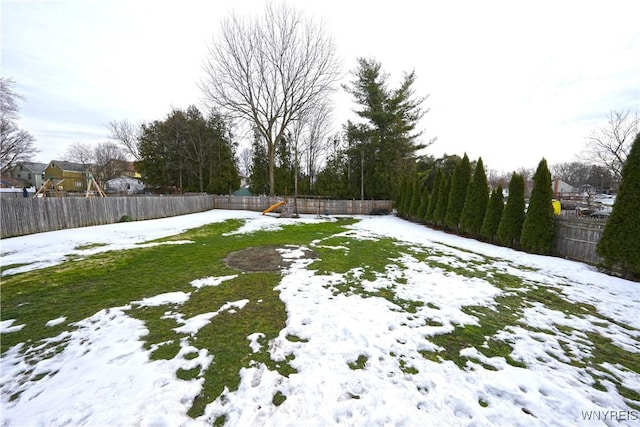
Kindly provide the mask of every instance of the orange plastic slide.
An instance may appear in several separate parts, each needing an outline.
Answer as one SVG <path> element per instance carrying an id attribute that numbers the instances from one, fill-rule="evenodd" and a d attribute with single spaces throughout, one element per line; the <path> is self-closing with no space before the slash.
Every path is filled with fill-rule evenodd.
<path id="1" fill-rule="evenodd" d="M 270 212 L 275 209 L 285 204 L 287 202 L 285 201 L 281 201 L 271 206 L 262 212 L 263 215 Z"/>

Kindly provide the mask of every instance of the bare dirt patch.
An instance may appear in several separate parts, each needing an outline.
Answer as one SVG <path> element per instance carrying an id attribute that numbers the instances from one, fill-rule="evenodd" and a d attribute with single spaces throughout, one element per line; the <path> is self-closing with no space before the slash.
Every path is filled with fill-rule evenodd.
<path id="1" fill-rule="evenodd" d="M 292 247 L 269 245 L 253 247 L 230 253 L 224 260 L 228 266 L 238 270 L 254 272 L 277 271 L 289 267 L 293 260 L 288 258 L 284 258 L 279 251 L 283 249 L 292 249 Z M 302 258 L 310 259 L 314 259 L 318 258 L 318 254 L 314 251 L 304 248 Z"/>

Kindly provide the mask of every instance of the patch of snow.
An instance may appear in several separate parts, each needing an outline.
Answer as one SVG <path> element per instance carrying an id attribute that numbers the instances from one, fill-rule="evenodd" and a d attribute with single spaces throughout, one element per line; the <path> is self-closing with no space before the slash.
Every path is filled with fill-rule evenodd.
<path id="1" fill-rule="evenodd" d="M 66 344 L 64 350 L 38 362 L 35 370 L 25 361 L 18 346 L 9 349 L 0 360 L 2 384 L 2 416 L 4 425 L 132 425 L 137 424 L 152 425 L 197 425 L 198 423 L 186 415 L 192 400 L 201 391 L 202 380 L 183 381 L 176 379 L 175 373 L 184 363 L 179 356 L 171 360 L 149 360 L 149 351 L 144 350 L 141 337 L 148 333 L 142 321 L 127 316 L 121 307 L 107 310 L 103 310 L 76 324 L 77 328 L 66 334 Z M 10 402 L 9 396 L 18 396 Z"/>
<path id="2" fill-rule="evenodd" d="M 22 330 L 26 325 L 25 324 L 12 326 L 14 322 L 15 324 L 16 319 L 9 319 L 1 321 L 0 322 L 0 334 L 15 332 Z"/>
<path id="3" fill-rule="evenodd" d="M 199 289 L 199 288 L 207 286 L 219 286 L 222 282 L 234 279 L 239 276 L 237 275 L 232 275 L 216 277 L 208 277 L 200 279 L 193 280 L 190 284 L 194 287 Z"/>
<path id="4" fill-rule="evenodd" d="M 191 293 L 187 293 L 179 291 L 164 293 L 138 301 L 135 301 L 131 304 L 135 304 L 140 306 L 147 307 L 157 306 L 171 304 L 182 304 L 189 300 Z"/>
<path id="5" fill-rule="evenodd" d="M 260 351 L 262 347 L 258 341 L 260 339 L 265 337 L 266 336 L 262 333 L 257 332 L 255 333 L 251 334 L 246 338 L 251 342 L 249 343 L 251 350 L 252 348 L 253 353 L 256 353 Z"/>
<path id="6" fill-rule="evenodd" d="M 65 317 L 58 317 L 58 318 L 48 321 L 45 325 L 45 326 L 50 327 L 52 327 L 60 324 L 66 321 L 67 318 Z"/>
<path id="7" fill-rule="evenodd" d="M 185 320 L 181 318 L 176 318 L 177 321 L 183 325 L 173 329 L 175 332 L 183 334 L 196 334 L 200 329 L 208 324 L 212 318 L 225 311 L 234 312 L 233 308 L 242 309 L 249 301 L 248 299 L 238 300 L 239 301 L 225 303 L 220 309 L 214 312 L 205 313 L 197 315 Z"/>

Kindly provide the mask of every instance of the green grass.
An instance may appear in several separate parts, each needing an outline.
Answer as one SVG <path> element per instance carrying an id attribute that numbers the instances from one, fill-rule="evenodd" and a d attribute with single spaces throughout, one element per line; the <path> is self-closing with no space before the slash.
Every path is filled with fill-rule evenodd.
<path id="1" fill-rule="evenodd" d="M 103 308 L 123 306 L 161 293 L 177 291 L 191 292 L 191 298 L 183 305 L 148 307 L 133 306 L 127 313 L 145 322 L 149 333 L 143 337 L 146 349 L 152 349 L 152 359 L 172 359 L 177 355 L 185 338 L 195 347 L 207 349 L 215 358 L 209 369 L 203 371 L 199 368 L 177 371 L 180 379 L 204 378 L 203 390 L 193 403 L 189 414 L 194 417 L 203 413 L 204 407 L 222 393 L 225 387 L 235 391 L 239 383 L 239 369 L 260 361 L 285 376 L 296 371 L 287 364 L 291 358 L 282 362 L 271 361 L 267 350 L 253 354 L 246 336 L 259 331 L 266 336 L 261 340 L 264 348 L 285 327 L 286 309 L 274 288 L 280 281 L 280 273 L 240 273 L 226 266 L 223 259 L 231 252 L 254 246 L 273 245 L 308 245 L 312 242 L 344 231 L 354 220 L 347 219 L 333 222 L 287 226 L 279 232 L 261 231 L 246 235 L 223 235 L 240 227 L 241 221 L 233 220 L 209 225 L 155 242 L 189 240 L 194 243 L 178 245 L 163 245 L 126 251 L 105 252 L 82 260 L 71 260 L 57 266 L 3 278 L 1 288 L 2 319 L 16 319 L 16 324 L 27 325 L 20 331 L 2 335 L 1 353 L 20 343 L 25 343 L 25 348 L 35 348 L 44 339 L 53 337 L 70 328 L 71 324 L 91 316 Z M 173 331 L 179 325 L 174 318 L 163 316 L 167 310 L 182 314 L 185 318 L 216 311 L 225 303 L 248 298 L 249 303 L 234 314 L 224 310 L 191 338 Z M 208 276 L 224 276 L 234 274 L 238 276 L 215 287 L 194 288 L 189 282 Z M 52 327 L 45 327 L 46 322 L 61 316 L 67 317 L 65 323 Z M 60 352 L 65 346 L 56 344 L 50 347 Z M 33 359 L 44 356 L 44 348 Z M 319 249 L 326 254 L 333 251 Z"/>
<path id="2" fill-rule="evenodd" d="M 256 246 L 298 245 L 312 247 L 320 256 L 310 267 L 319 275 L 336 273 L 343 274 L 343 280 L 325 285 L 336 295 L 358 295 L 364 298 L 382 298 L 393 304 L 396 311 L 406 313 L 409 321 L 422 316 L 425 326 L 442 327 L 444 322 L 423 316 L 422 309 L 439 310 L 438 306 L 427 300 L 412 300 L 400 297 L 398 291 L 409 283 L 399 260 L 407 254 L 446 274 L 485 280 L 502 291 L 490 306 L 478 305 L 463 307 L 461 311 L 478 319 L 478 325 L 454 325 L 451 332 L 424 338 L 439 347 L 438 351 L 419 351 L 424 357 L 435 362 L 452 361 L 461 369 L 469 369 L 469 361 L 495 371 L 495 365 L 459 355 L 462 349 L 473 347 L 488 359 L 500 358 L 515 367 L 526 369 L 526 365 L 512 356 L 514 344 L 497 338 L 498 333 L 515 326 L 539 333 L 541 337 L 557 340 L 574 367 L 582 369 L 593 377 L 593 389 L 604 391 L 603 378 L 613 383 L 632 408 L 640 405 L 640 394 L 622 385 L 622 381 L 601 367 L 604 362 L 640 373 L 640 364 L 637 354 L 625 351 L 600 334 L 588 330 L 580 340 L 590 351 L 580 357 L 570 353 L 567 342 L 576 342 L 578 331 L 561 324 L 542 331 L 521 322 L 525 309 L 537 304 L 571 317 L 594 316 L 603 329 L 612 323 L 628 330 L 633 328 L 599 314 L 592 305 L 568 301 L 559 286 L 525 282 L 521 278 L 491 266 L 495 259 L 472 253 L 472 261 L 461 260 L 450 254 L 428 247 L 414 248 L 391 239 L 357 239 L 345 227 L 356 221 L 350 218 L 336 221 L 284 226 L 282 230 L 239 235 L 225 235 L 243 225 L 240 220 L 230 220 L 197 228 L 175 236 L 154 240 L 158 243 L 185 240 L 192 243 L 138 248 L 134 250 L 105 252 L 82 259 L 72 259 L 55 267 L 3 277 L 0 296 L 1 307 L 0 319 L 16 319 L 15 324 L 26 324 L 21 331 L 2 335 L 1 354 L 21 342 L 31 364 L 65 350 L 65 341 L 43 345 L 42 341 L 74 328 L 73 324 L 109 307 L 119 307 L 166 292 L 180 291 L 192 293 L 185 304 L 169 304 L 157 307 L 142 307 L 135 304 L 126 313 L 144 322 L 149 332 L 142 339 L 153 360 L 178 358 L 183 341 L 214 356 L 211 365 L 178 370 L 175 375 L 182 380 L 203 379 L 202 391 L 192 402 L 188 415 L 195 417 L 203 414 L 205 407 L 224 392 L 225 387 L 232 391 L 239 387 L 239 369 L 261 363 L 284 376 L 295 374 L 291 354 L 283 361 L 271 360 L 267 347 L 286 325 L 287 313 L 276 287 L 282 278 L 279 272 L 241 273 L 227 266 L 223 260 L 229 253 Z M 176 332 L 178 315 L 185 319 L 201 314 L 217 312 L 226 302 L 249 300 L 242 309 L 220 312 L 193 336 Z M 203 277 L 238 275 L 214 287 L 194 288 L 189 282 Z M 407 357 L 392 354 L 404 374 L 416 375 L 419 371 Z M 366 369 L 368 357 L 361 353 L 356 360 L 346 361 L 351 370 Z M 254 354 L 246 337 L 256 331 L 265 335 L 257 341 L 263 348 Z M 282 405 L 288 396 L 274 389 L 273 405 Z M 62 316 L 67 318 L 62 324 L 46 328 L 46 322 Z M 287 341 L 303 345 L 309 340 L 287 334 Z M 193 352 L 179 356 L 193 361 L 198 355 Z M 223 425 L 227 418 L 220 416 L 214 425 Z M 477 403 L 485 408 L 490 402 L 481 398 Z M 99 245 L 88 244 L 75 249 L 88 249 Z M 51 373 L 43 373 L 31 379 L 36 381 Z M 443 256 L 457 261 L 445 263 Z M 369 285 L 379 279 L 376 289 Z"/>

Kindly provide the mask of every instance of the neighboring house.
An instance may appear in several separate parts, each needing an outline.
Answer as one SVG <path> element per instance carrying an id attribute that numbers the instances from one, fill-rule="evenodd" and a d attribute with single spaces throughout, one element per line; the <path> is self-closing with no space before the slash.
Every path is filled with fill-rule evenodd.
<path id="1" fill-rule="evenodd" d="M 48 164 L 31 162 L 20 162 L 11 168 L 9 172 L 11 177 L 18 180 L 23 181 L 37 188 L 41 187 L 45 181 L 45 170 Z"/>
<path id="2" fill-rule="evenodd" d="M 112 159 L 103 166 L 98 171 L 101 178 L 109 180 L 117 177 L 124 176 L 139 179 L 143 176 L 136 170 L 134 162 Z"/>
<path id="3" fill-rule="evenodd" d="M 559 178 L 555 178 L 552 183 L 554 197 L 558 199 L 563 198 L 563 194 L 570 194 L 574 192 L 573 186 L 565 182 Z"/>
<path id="4" fill-rule="evenodd" d="M 81 192 L 86 191 L 88 182 L 87 178 L 90 166 L 82 164 L 64 161 L 52 160 L 45 170 L 45 180 L 52 178 L 56 184 L 56 189 L 60 191 L 77 192 Z"/>
<path id="5" fill-rule="evenodd" d="M 112 179 L 107 181 L 104 188 L 105 192 L 109 193 L 124 194 L 136 194 L 144 192 L 145 186 L 140 180 L 127 176 L 123 176 L 121 177 Z"/>

